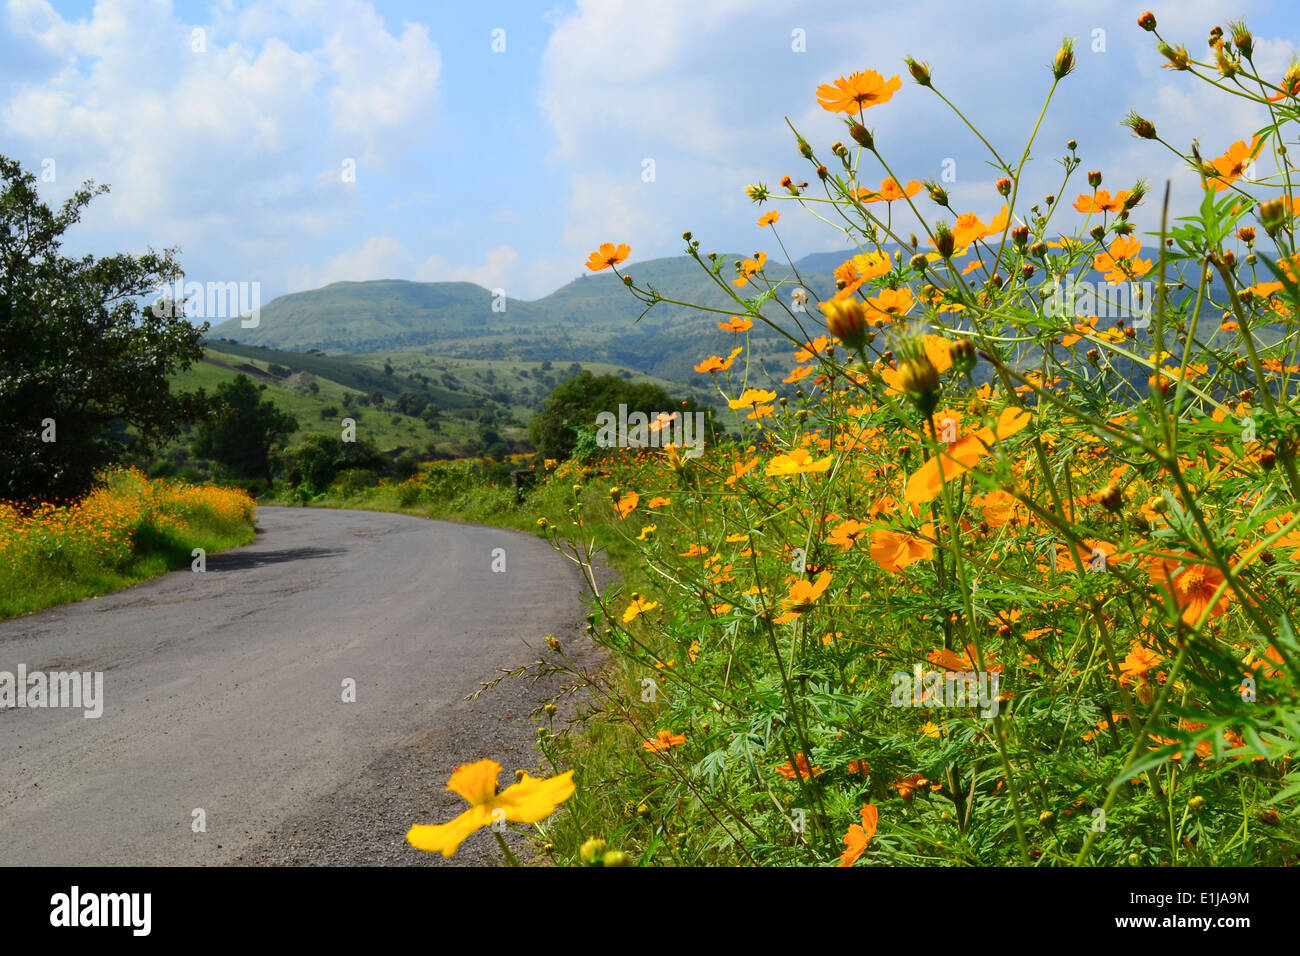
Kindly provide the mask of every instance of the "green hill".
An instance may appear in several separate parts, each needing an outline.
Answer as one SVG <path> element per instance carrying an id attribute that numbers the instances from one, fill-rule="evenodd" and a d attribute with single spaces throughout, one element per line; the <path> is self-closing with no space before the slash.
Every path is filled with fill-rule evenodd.
<path id="1" fill-rule="evenodd" d="M 611 272 L 584 275 L 534 302 L 515 299 L 495 300 L 491 291 L 470 283 L 421 283 L 399 280 L 335 283 L 320 289 L 282 296 L 262 307 L 260 327 L 245 330 L 236 318 L 214 327 L 211 335 L 249 345 L 298 352 L 314 350 L 331 355 L 418 352 L 447 358 L 566 363 L 573 361 L 607 363 L 677 382 L 700 382 L 692 367 L 706 356 L 723 352 L 731 341 L 714 324 L 732 311 L 741 311 L 727 293 L 688 256 L 631 263 L 626 270 L 642 286 L 647 284 L 674 298 L 727 311 L 718 315 L 660 302 L 649 313 Z M 802 284 L 822 298 L 834 292 L 832 272 L 852 251 L 813 254 L 795 262 L 794 270 L 769 262 L 768 275 L 774 281 L 787 281 L 780 294 L 787 304 L 795 287 Z M 751 356 L 766 357 L 782 375 L 789 368 L 790 343 L 762 324 L 751 332 Z M 735 255 L 724 256 L 720 280 L 729 290 Z M 758 295 L 758 284 L 750 284 L 740 295 Z M 787 315 L 783 326 L 803 339 Z M 1098 272 L 1087 277 L 1098 285 L 1104 285 Z M 1154 250 L 1144 250 L 1142 256 L 1154 258 Z M 764 314 L 781 314 L 770 307 Z"/>
<path id="2" fill-rule="evenodd" d="M 226 342 L 208 342 L 203 360 L 174 378 L 172 387 L 185 392 L 201 388 L 211 395 L 220 383 L 244 374 L 267 387 L 263 395 L 297 419 L 300 426 L 289 442 L 296 445 L 312 434 L 338 434 L 344 416 L 356 420 L 358 437 L 373 441 L 380 451 L 393 453 L 412 448 L 421 458 L 480 456 L 496 445 L 497 452 L 526 450 L 528 423 L 556 385 L 585 368 L 595 374 L 616 374 L 633 381 L 650 381 L 683 398 L 692 397 L 704 403 L 717 399 L 702 388 L 690 388 L 607 363 L 502 362 L 429 356 L 421 352 L 374 353 L 363 356 L 328 356 L 310 352 L 286 352 Z M 187 434 L 163 453 L 179 470 L 189 465 L 187 447 L 193 434 Z"/>

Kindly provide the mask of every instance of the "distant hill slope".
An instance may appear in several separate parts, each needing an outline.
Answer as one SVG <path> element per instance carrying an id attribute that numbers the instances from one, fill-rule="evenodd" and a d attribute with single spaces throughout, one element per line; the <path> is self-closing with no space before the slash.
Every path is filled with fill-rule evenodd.
<path id="1" fill-rule="evenodd" d="M 495 299 L 491 291 L 471 283 L 386 280 L 335 283 L 320 289 L 280 296 L 262 308 L 259 328 L 245 330 L 236 318 L 213 327 L 210 337 L 281 350 L 355 354 L 419 350 L 445 357 L 541 362 L 607 362 L 669 380 L 697 381 L 692 366 L 707 355 L 725 352 L 731 339 L 715 325 L 740 308 L 689 256 L 630 263 L 626 270 L 640 286 L 648 283 L 672 298 L 723 310 L 717 314 L 661 303 L 640 319 L 644 307 L 611 272 L 585 275 L 538 300 Z M 823 297 L 834 293 L 833 269 L 853 253 L 849 251 L 810 254 L 794 264 L 799 276 L 813 292 Z M 751 352 L 787 366 L 789 343 L 770 329 L 758 325 L 751 335 Z M 768 277 L 790 282 L 781 292 L 786 302 L 797 283 L 787 267 L 769 263 Z M 720 275 L 731 289 L 734 255 L 727 255 Z M 744 297 L 758 294 L 757 284 L 736 291 Z"/>

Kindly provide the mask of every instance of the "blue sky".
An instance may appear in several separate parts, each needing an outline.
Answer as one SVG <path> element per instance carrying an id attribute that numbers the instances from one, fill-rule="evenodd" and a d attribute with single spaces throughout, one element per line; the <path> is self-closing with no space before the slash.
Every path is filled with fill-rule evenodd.
<path id="1" fill-rule="evenodd" d="M 864 68 L 904 77 L 904 89 L 866 116 L 890 165 L 903 178 L 938 177 L 946 159 L 955 162 L 954 204 L 989 219 L 999 207 L 982 147 L 929 92 L 910 83 L 901 59 L 908 54 L 932 62 L 937 83 L 1005 153 L 1019 155 L 1050 81 L 1047 68 L 1063 34 L 1078 37 L 1079 69 L 1060 86 L 1024 184 L 1031 196 L 1056 189 L 1065 139 L 1077 138 L 1085 169 L 1101 169 L 1108 188 L 1125 188 L 1139 174 L 1158 184 L 1173 178 L 1175 204 L 1195 201 L 1195 182 L 1162 147 L 1135 140 L 1117 121 L 1134 106 L 1176 145 L 1198 137 L 1208 157 L 1263 125 L 1262 113 L 1168 70 L 1135 20 L 1152 2 L 912 3 L 882 7 L 817 1 L 756 3 L 737 0 L 427 3 L 295 0 L 251 3 L 8 0 L 0 15 L 0 152 L 53 177 L 41 189 L 55 203 L 86 178 L 112 185 L 112 194 L 96 201 L 69 241 L 71 251 L 103 253 L 180 245 L 183 265 L 193 281 L 260 281 L 263 299 L 335 281 L 386 278 L 473 281 L 530 300 L 578 276 L 587 253 L 604 240 L 628 242 L 635 260 L 678 254 L 686 227 L 719 252 L 775 251 L 743 189 L 749 182 L 813 179 L 784 123 L 787 116 L 824 155 L 844 127 L 815 103 L 815 86 Z M 1245 15 L 1258 39 L 1257 64 L 1280 79 L 1300 38 L 1300 13 L 1284 2 L 1154 4 L 1162 34 L 1200 56 L 1210 26 Z M 843 238 L 798 207 L 780 206 L 782 236 L 793 256 L 845 247 Z M 1140 229 L 1155 228 L 1159 214 L 1152 203 L 1134 217 Z M 863 181 L 876 183 L 884 173 L 864 165 Z M 494 30 L 504 30 L 505 51 L 493 52 Z"/>

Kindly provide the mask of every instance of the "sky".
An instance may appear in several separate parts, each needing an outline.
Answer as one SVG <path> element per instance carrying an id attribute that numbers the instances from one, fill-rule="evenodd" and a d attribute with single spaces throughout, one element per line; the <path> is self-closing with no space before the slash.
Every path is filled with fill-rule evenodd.
<path id="1" fill-rule="evenodd" d="M 1063 35 L 1077 37 L 1078 68 L 1060 84 L 1026 169 L 1023 191 L 1035 197 L 1059 188 L 1065 140 L 1077 139 L 1084 170 L 1102 170 L 1106 187 L 1125 188 L 1141 175 L 1159 187 L 1171 179 L 1176 213 L 1199 201 L 1195 179 L 1167 149 L 1136 138 L 1118 123 L 1130 107 L 1153 121 L 1163 139 L 1184 148 L 1195 138 L 1210 158 L 1266 123 L 1258 108 L 1162 66 L 1153 37 L 1135 25 L 1147 2 L 917 2 L 884 6 L 813 0 L 578 0 L 574 2 L 364 2 L 357 0 L 192 3 L 161 0 L 8 0 L 0 13 L 0 151 L 40 177 L 43 198 L 58 204 L 86 179 L 110 185 L 65 240 L 67 252 L 104 254 L 176 247 L 190 281 L 259 283 L 262 300 L 343 280 L 471 281 L 521 299 L 537 299 L 582 274 L 588 253 L 607 240 L 631 245 L 631 262 L 681 253 L 688 228 L 712 251 L 781 254 L 756 218 L 772 207 L 782 211 L 779 234 L 791 256 L 849 248 L 842 233 L 790 203 L 756 207 L 744 194 L 747 183 L 816 180 L 796 148 L 787 120 L 826 157 L 834 140 L 849 142 L 842 120 L 817 105 L 816 86 L 862 69 L 903 76 L 903 89 L 865 116 L 883 156 L 900 179 L 938 178 L 948 170 L 954 206 L 990 220 L 1000 206 L 986 149 L 934 94 L 909 80 L 903 56 L 931 62 L 936 84 L 1004 156 L 1019 158 L 1051 82 L 1049 67 Z M 1203 56 L 1210 27 L 1241 15 L 1256 35 L 1256 65 L 1279 81 L 1300 42 L 1300 4 L 1181 0 L 1153 7 L 1165 38 Z M 1140 232 L 1158 226 L 1157 201 L 1133 214 Z M 877 184 L 885 171 L 864 159 L 860 179 Z"/>

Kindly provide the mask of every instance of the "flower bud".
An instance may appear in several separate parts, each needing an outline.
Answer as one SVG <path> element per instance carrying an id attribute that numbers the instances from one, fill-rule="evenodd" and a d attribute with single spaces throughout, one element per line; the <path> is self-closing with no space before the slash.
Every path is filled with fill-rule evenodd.
<path id="1" fill-rule="evenodd" d="M 925 185 L 929 198 L 938 205 L 946 207 L 948 204 L 948 196 L 945 190 L 939 185 L 931 180 L 926 180 Z"/>
<path id="2" fill-rule="evenodd" d="M 1236 233 L 1238 239 L 1250 246 L 1254 243 L 1256 233 L 1254 227 L 1250 226 L 1243 226 Z"/>
<path id="3" fill-rule="evenodd" d="M 1102 172 L 1093 170 L 1088 172 L 1087 177 L 1089 185 L 1095 189 L 1101 185 L 1102 181 Z"/>
<path id="4" fill-rule="evenodd" d="M 1243 56 L 1249 59 L 1253 52 L 1253 37 L 1243 21 L 1237 21 L 1229 24 L 1232 34 L 1233 43 Z"/>
<path id="5" fill-rule="evenodd" d="M 863 309 L 860 302 L 854 297 L 823 302 L 821 306 L 826 318 L 828 330 L 850 350 L 860 352 L 866 344 L 868 328 Z"/>
<path id="6" fill-rule="evenodd" d="M 1075 65 L 1075 56 L 1073 50 L 1073 40 L 1067 37 L 1063 42 L 1054 59 L 1052 69 L 1054 77 L 1058 80 L 1062 79 L 1072 71 Z"/>
<path id="7" fill-rule="evenodd" d="M 1257 211 L 1261 224 L 1267 233 L 1273 235 L 1284 223 L 1286 219 L 1286 202 L 1284 197 L 1276 197 L 1259 204 Z"/>
<path id="8" fill-rule="evenodd" d="M 934 237 L 937 250 L 941 257 L 945 259 L 950 259 L 955 251 L 955 237 L 945 222 L 941 222 L 936 225 Z"/>
<path id="9" fill-rule="evenodd" d="M 937 403 L 940 383 L 939 372 L 927 356 L 922 352 L 903 361 L 899 369 L 899 384 L 912 400 L 922 414 L 928 416 L 932 413 Z"/>
<path id="10" fill-rule="evenodd" d="M 1006 177 L 1002 177 L 997 180 L 995 185 L 998 193 L 1005 197 L 1009 195 L 1011 190 L 1011 180 Z"/>
<path id="11" fill-rule="evenodd" d="M 1157 23 L 1156 18 L 1152 11 L 1145 11 L 1138 19 L 1137 24 L 1144 30 L 1150 32 L 1156 31 Z"/>
<path id="12" fill-rule="evenodd" d="M 1029 227 L 1021 224 L 1012 229 L 1011 236 L 1014 244 L 1019 247 L 1023 247 L 1027 244 L 1029 236 Z"/>
<path id="13" fill-rule="evenodd" d="M 580 849 L 580 857 L 583 863 L 589 866 L 601 865 L 606 849 L 606 841 L 592 838 L 585 842 Z"/>
<path id="14" fill-rule="evenodd" d="M 925 62 L 918 62 L 909 56 L 905 58 L 905 62 L 912 77 L 919 85 L 926 86 L 931 86 L 931 72 L 929 64 Z"/>
<path id="15" fill-rule="evenodd" d="M 853 139 L 863 147 L 867 149 L 872 149 L 874 145 L 874 141 L 872 133 L 859 123 L 855 122 L 850 125 L 850 133 Z"/>
<path id="16" fill-rule="evenodd" d="M 976 361 L 976 350 L 973 341 L 967 338 L 961 338 L 952 344 L 950 351 L 950 356 L 953 367 L 961 374 L 967 374 L 974 368 Z"/>
<path id="17" fill-rule="evenodd" d="M 1151 139 L 1156 138 L 1156 129 L 1150 121 L 1140 116 L 1134 111 L 1130 111 L 1122 123 L 1130 128 L 1138 138 Z"/>
<path id="18" fill-rule="evenodd" d="M 923 273 L 928 266 L 928 260 L 926 256 L 918 253 L 909 259 L 909 264 L 912 269 L 919 273 Z"/>
<path id="19" fill-rule="evenodd" d="M 1158 51 L 1169 60 L 1169 64 L 1176 70 L 1183 71 L 1188 69 L 1189 63 L 1189 56 L 1185 47 L 1181 45 L 1174 47 L 1162 41 L 1157 47 Z"/>
<path id="20" fill-rule="evenodd" d="M 1113 512 L 1119 512 L 1123 504 L 1123 497 L 1121 491 L 1113 485 L 1107 485 L 1099 494 L 1099 501 L 1106 510 Z"/>

